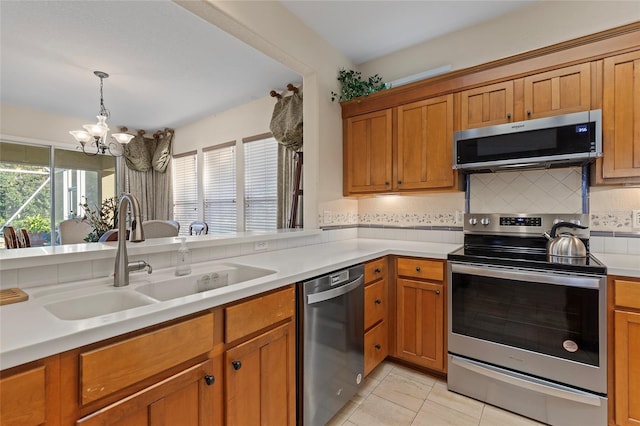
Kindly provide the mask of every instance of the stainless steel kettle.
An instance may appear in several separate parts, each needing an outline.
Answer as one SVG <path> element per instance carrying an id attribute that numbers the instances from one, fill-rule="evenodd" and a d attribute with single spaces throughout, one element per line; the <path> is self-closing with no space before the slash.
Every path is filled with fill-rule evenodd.
<path id="1" fill-rule="evenodd" d="M 565 232 L 557 234 L 557 229 L 562 227 L 577 229 L 586 229 L 589 227 L 569 222 L 559 222 L 554 224 L 549 233 L 542 234 L 549 240 L 547 243 L 547 255 L 550 257 L 559 257 L 582 258 L 587 256 L 587 250 L 582 240 L 576 236 L 568 232 Z"/>

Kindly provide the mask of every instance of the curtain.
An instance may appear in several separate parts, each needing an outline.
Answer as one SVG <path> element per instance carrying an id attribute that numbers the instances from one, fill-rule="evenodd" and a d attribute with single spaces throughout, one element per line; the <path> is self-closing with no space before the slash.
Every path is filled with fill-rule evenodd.
<path id="1" fill-rule="evenodd" d="M 154 133 L 153 138 L 144 137 L 144 131 L 139 131 L 137 136 L 125 147 L 125 191 L 133 194 L 139 201 L 143 220 L 173 220 L 172 173 L 170 160 L 171 148 L 174 131 L 170 128 Z"/>
<path id="2" fill-rule="evenodd" d="M 293 201 L 293 194 L 295 190 L 295 176 L 296 162 L 295 157 L 296 153 L 283 145 L 279 144 L 278 149 L 278 198 L 277 221 L 278 228 L 288 228 L 291 209 Z M 302 225 L 302 214 L 298 214 L 297 223 L 294 227 L 298 224 Z M 299 199 L 299 211 L 301 211 L 302 196 Z M 299 185 L 302 186 L 302 178 Z"/>

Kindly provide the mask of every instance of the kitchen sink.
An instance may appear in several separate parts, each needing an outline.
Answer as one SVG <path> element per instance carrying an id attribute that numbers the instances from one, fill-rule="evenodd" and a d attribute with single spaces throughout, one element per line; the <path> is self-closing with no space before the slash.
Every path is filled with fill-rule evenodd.
<path id="1" fill-rule="evenodd" d="M 225 263 L 223 264 L 217 264 L 207 269 L 206 273 L 195 273 L 187 277 L 181 277 L 166 281 L 146 284 L 137 287 L 135 291 L 160 301 L 165 301 L 198 293 L 249 281 L 255 279 L 274 274 L 278 271 L 243 265 Z"/>
<path id="2" fill-rule="evenodd" d="M 46 304 L 43 307 L 60 319 L 65 320 L 80 320 L 118 312 L 155 303 L 157 302 L 139 293 L 117 290 L 114 291 L 102 292 Z"/>

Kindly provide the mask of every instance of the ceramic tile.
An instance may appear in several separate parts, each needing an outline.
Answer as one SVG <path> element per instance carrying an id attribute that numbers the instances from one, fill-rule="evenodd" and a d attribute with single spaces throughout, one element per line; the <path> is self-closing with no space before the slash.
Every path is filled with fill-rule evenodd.
<path id="1" fill-rule="evenodd" d="M 394 365 L 388 362 L 383 362 L 377 366 L 367 377 L 368 378 L 375 380 L 379 382 L 383 380 L 393 369 L 394 371 Z"/>
<path id="2" fill-rule="evenodd" d="M 391 372 L 380 383 L 372 393 L 378 396 L 415 412 L 419 411 L 425 399 L 431 390 L 431 386 L 415 380 L 409 377 Z"/>
<path id="3" fill-rule="evenodd" d="M 477 426 L 479 423 L 479 419 L 477 418 L 448 408 L 435 402 L 427 400 L 422 406 L 411 426 Z M 507 425 L 509 423 L 506 423 L 501 426 Z"/>
<path id="4" fill-rule="evenodd" d="M 485 405 L 480 422 L 480 426 L 502 426 L 506 425 L 513 426 L 530 426 L 541 425 L 543 424 L 534 420 L 520 416 L 510 412 L 489 405 Z"/>
<path id="5" fill-rule="evenodd" d="M 483 403 L 449 391 L 444 383 L 436 383 L 433 387 L 427 398 L 427 399 L 475 418 L 479 419 L 482 413 Z"/>
<path id="6" fill-rule="evenodd" d="M 445 383 L 435 378 L 401 365 L 393 365 L 392 372 L 397 375 L 405 377 L 411 380 L 419 383 L 425 386 L 432 387 L 438 382 Z"/>
<path id="7" fill-rule="evenodd" d="M 395 426 L 410 425 L 417 413 L 386 400 L 375 395 L 370 395 L 353 413 L 348 420 L 358 426 L 374 426 L 393 425 Z"/>
<path id="8" fill-rule="evenodd" d="M 365 378 L 364 384 L 360 388 L 357 393 L 352 399 L 353 402 L 360 404 L 368 397 L 379 384 L 380 382 L 376 380 L 369 376 L 369 377 Z"/>
<path id="9" fill-rule="evenodd" d="M 628 254 L 628 243 L 627 239 L 623 238 L 615 238 L 611 237 L 609 238 L 605 238 L 604 245 L 604 250 L 606 253 L 621 254 Z"/>
<path id="10" fill-rule="evenodd" d="M 58 265 L 48 265 L 46 266 L 41 266 L 19 269 L 18 272 L 18 283 L 20 288 L 24 288 L 35 287 L 50 284 L 56 284 L 58 277 Z"/>
<path id="11" fill-rule="evenodd" d="M 640 238 L 629 238 L 628 241 L 628 254 L 633 255 L 640 255 Z"/>
<path id="12" fill-rule="evenodd" d="M 352 401 L 349 401 L 327 424 L 326 426 L 338 426 L 347 425 L 348 419 L 358 407 L 358 404 Z"/>

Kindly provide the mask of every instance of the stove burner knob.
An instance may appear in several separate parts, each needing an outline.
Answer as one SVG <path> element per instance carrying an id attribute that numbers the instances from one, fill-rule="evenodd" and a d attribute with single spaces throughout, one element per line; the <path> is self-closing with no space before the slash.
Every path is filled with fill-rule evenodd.
<path id="1" fill-rule="evenodd" d="M 476 218 L 470 218 L 469 221 L 468 221 L 470 225 L 475 226 L 477 223 L 478 222 Z"/>
<path id="2" fill-rule="evenodd" d="M 483 226 L 486 226 L 490 224 L 490 219 L 487 217 L 483 217 L 480 222 Z"/>

